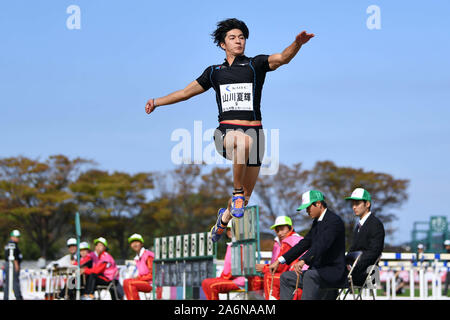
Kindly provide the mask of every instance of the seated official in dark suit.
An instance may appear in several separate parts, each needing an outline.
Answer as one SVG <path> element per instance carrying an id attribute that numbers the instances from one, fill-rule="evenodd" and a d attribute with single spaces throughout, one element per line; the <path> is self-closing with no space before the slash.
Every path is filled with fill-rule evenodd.
<path id="1" fill-rule="evenodd" d="M 352 208 L 356 216 L 359 217 L 359 222 L 354 231 L 352 242 L 349 252 L 356 251 L 362 251 L 362 254 L 352 273 L 353 284 L 359 286 L 363 285 L 367 275 L 367 268 L 375 263 L 377 259 L 381 254 L 384 247 L 385 230 L 381 221 L 370 211 L 372 202 L 370 194 L 364 189 L 360 188 L 356 188 L 353 192 L 351 196 L 346 198 L 346 200 L 351 200 L 352 204 Z"/>
<path id="2" fill-rule="evenodd" d="M 286 253 L 279 257 L 279 259 L 269 266 L 270 271 L 277 269 L 279 263 L 285 263 L 289 264 L 300 256 L 299 260 L 294 266 L 294 271 L 288 271 L 283 273 L 280 278 L 280 300 L 291 300 L 297 284 L 297 274 L 299 277 L 299 286 L 303 291 L 301 300 L 335 299 L 337 294 L 337 290 L 333 290 L 330 296 L 330 291 L 322 290 L 328 288 L 336 288 L 344 285 L 346 277 L 345 254 L 345 230 L 343 220 L 333 212 L 327 208 L 323 195 L 320 191 L 312 190 L 302 194 L 302 205 L 296 210 L 299 211 L 305 209 L 310 217 L 314 220 L 311 228 L 307 235 Z M 309 265 L 309 269 L 302 272 L 302 268 L 304 264 Z"/>

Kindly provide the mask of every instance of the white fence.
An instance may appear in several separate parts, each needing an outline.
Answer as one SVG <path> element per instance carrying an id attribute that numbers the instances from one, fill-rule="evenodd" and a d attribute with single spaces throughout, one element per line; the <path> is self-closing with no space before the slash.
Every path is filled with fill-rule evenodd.
<path id="1" fill-rule="evenodd" d="M 410 289 L 410 295 L 407 299 L 446 299 L 442 295 L 442 290 L 446 275 L 450 270 L 450 254 L 424 254 L 418 257 L 413 253 L 383 253 L 379 265 L 381 283 L 385 286 L 386 290 L 385 294 L 377 296 L 377 299 L 405 299 L 396 295 L 398 280 L 400 276 Z M 25 299 L 44 299 L 45 294 L 51 294 L 64 287 L 66 279 L 60 276 L 56 276 L 46 269 L 22 269 L 20 275 L 22 294 Z M 127 260 L 124 265 L 118 266 L 119 270 L 119 282 L 123 285 L 123 279 L 137 276 L 137 271 L 133 260 Z M 267 251 L 261 251 L 261 263 L 270 263 L 271 256 L 271 252 Z M 363 293 L 363 299 L 372 299 L 367 291 Z M 218 265 L 218 275 L 222 266 L 221 261 L 217 261 Z M 0 272 L 0 283 L 3 283 L 3 272 Z M 419 293 L 415 295 L 415 288 L 419 288 Z"/>
<path id="2" fill-rule="evenodd" d="M 21 292 L 24 298 L 28 300 L 37 300 L 44 299 L 46 296 L 54 294 L 64 287 L 67 281 L 67 276 L 61 276 L 53 274 L 52 270 L 42 269 L 21 269 L 20 276 Z M 137 276 L 137 269 L 133 261 L 126 261 L 126 264 L 118 266 L 119 270 L 119 281 L 122 285 L 125 278 L 131 278 Z M 0 271 L 0 283 L 4 284 L 4 273 Z"/>
<path id="3" fill-rule="evenodd" d="M 442 283 L 445 281 L 447 274 L 450 270 L 450 254 L 440 254 L 426 253 L 418 256 L 414 253 L 383 253 L 379 264 L 380 268 L 380 280 L 385 283 L 386 289 L 386 294 L 385 298 L 390 299 L 398 299 L 396 294 L 399 277 L 406 283 L 410 290 L 409 299 L 419 299 L 423 300 L 428 299 L 446 299 L 442 295 Z M 414 294 L 416 288 L 420 289 L 418 295 Z"/>

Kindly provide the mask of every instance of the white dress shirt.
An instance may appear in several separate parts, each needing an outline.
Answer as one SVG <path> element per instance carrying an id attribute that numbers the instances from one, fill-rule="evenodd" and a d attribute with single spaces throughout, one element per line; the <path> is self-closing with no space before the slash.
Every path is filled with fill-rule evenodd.
<path id="1" fill-rule="evenodd" d="M 327 208 L 325 208 L 325 209 L 321 214 L 317 221 L 320 222 L 322 221 L 327 210 Z M 281 264 L 285 264 L 286 262 L 283 256 L 280 256 L 278 259 L 278 260 Z"/>
<path id="2" fill-rule="evenodd" d="M 361 219 L 360 219 L 359 223 L 361 227 L 362 227 L 365 222 L 368 218 L 370 216 L 371 212 L 370 211 Z"/>

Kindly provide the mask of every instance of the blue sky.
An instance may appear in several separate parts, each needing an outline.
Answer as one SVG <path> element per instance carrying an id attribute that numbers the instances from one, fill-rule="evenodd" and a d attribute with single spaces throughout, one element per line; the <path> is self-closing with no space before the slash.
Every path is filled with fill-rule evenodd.
<path id="1" fill-rule="evenodd" d="M 449 190 L 450 120 L 450 26 L 448 1 L 287 1 L 107 1 L 103 0 L 17 1 L 2 2 L 0 13 L 0 157 L 23 155 L 43 159 L 54 153 L 97 160 L 100 168 L 131 172 L 173 169 L 171 150 L 176 143 L 170 140 L 171 133 L 179 127 L 193 131 L 194 121 L 201 120 L 204 129 L 217 127 L 217 108 L 212 90 L 177 105 L 163 107 L 148 117 L 143 111 L 147 99 L 164 95 L 181 88 L 198 77 L 207 66 L 221 62 L 225 55 L 213 44 L 209 35 L 219 20 L 234 17 L 244 20 L 251 30 L 246 49 L 247 56 L 280 52 L 291 43 L 298 32 L 305 30 L 316 34 L 291 63 L 267 75 L 262 101 L 263 127 L 280 129 L 280 161 L 286 165 L 302 161 L 308 169 L 318 160 L 331 160 L 341 166 L 349 166 L 392 174 L 396 178 L 410 179 L 409 200 L 396 212 L 399 218 L 394 224 L 397 230 L 392 242 L 409 241 L 414 221 L 427 221 L 431 215 L 450 215 L 442 200 L 447 198 Z M 368 30 L 366 8 L 375 4 L 381 9 L 381 30 Z M 81 30 L 68 30 L 66 8 L 77 4 L 81 10 Z"/>

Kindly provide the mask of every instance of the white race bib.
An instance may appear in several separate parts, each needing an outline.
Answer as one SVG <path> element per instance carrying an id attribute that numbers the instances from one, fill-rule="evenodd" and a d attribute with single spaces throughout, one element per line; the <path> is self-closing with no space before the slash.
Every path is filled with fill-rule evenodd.
<path id="1" fill-rule="evenodd" d="M 233 111 L 253 111 L 253 83 L 238 83 L 232 84 L 220 85 L 220 92 L 222 108 L 222 112 Z"/>

